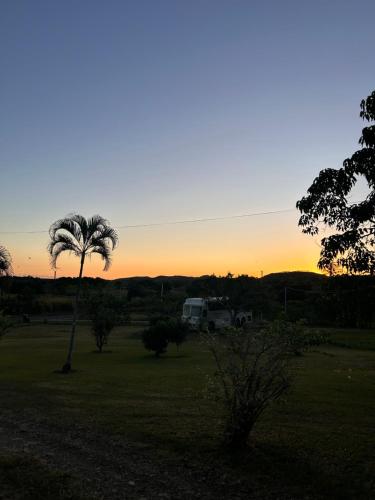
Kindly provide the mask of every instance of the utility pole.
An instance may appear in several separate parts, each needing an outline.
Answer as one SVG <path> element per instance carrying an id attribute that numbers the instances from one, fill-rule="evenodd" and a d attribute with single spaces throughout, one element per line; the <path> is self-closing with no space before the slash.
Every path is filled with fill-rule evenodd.
<path id="1" fill-rule="evenodd" d="M 164 288 L 163 283 L 162 281 L 161 286 L 161 291 L 160 298 L 161 296 L 161 301 L 163 301 Z"/>

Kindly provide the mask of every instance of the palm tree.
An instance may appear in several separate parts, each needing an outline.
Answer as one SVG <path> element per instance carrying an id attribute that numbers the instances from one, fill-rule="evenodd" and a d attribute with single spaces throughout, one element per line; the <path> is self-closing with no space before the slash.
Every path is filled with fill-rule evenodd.
<path id="1" fill-rule="evenodd" d="M 13 273 L 12 266 L 12 260 L 10 254 L 7 249 L 3 246 L 0 245 L 0 276 L 8 276 L 12 274 Z"/>
<path id="2" fill-rule="evenodd" d="M 115 230 L 111 228 L 107 220 L 98 215 L 92 217 L 87 219 L 79 214 L 73 214 L 57 221 L 51 225 L 49 232 L 51 240 L 48 246 L 48 250 L 50 254 L 52 267 L 56 268 L 57 260 L 60 255 L 66 251 L 75 255 L 80 258 L 80 266 L 77 289 L 74 302 L 72 326 L 67 359 L 62 369 L 63 373 L 67 373 L 71 372 L 72 356 L 74 346 L 76 325 L 78 312 L 78 306 L 81 288 L 82 276 L 85 259 L 95 253 L 100 255 L 104 262 L 104 271 L 109 269 L 111 262 L 111 252 L 117 246 L 118 240 L 118 236 Z"/>

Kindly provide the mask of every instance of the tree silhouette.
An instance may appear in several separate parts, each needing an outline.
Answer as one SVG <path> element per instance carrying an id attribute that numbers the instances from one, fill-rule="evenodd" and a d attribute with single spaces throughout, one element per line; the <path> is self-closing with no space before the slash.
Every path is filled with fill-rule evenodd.
<path id="1" fill-rule="evenodd" d="M 72 327 L 67 358 L 62 370 L 64 374 L 71 372 L 72 357 L 74 346 L 77 317 L 83 270 L 85 259 L 95 253 L 100 255 L 104 262 L 104 271 L 109 269 L 111 262 L 111 252 L 116 246 L 118 242 L 118 237 L 116 231 L 111 228 L 107 220 L 98 215 L 92 217 L 87 219 L 79 214 L 73 214 L 57 221 L 51 225 L 49 232 L 51 240 L 48 246 L 48 250 L 50 254 L 52 267 L 56 268 L 57 259 L 64 252 L 72 253 L 80 258 L 80 267 L 77 288 L 74 303 Z"/>
<path id="2" fill-rule="evenodd" d="M 8 276 L 12 274 L 13 273 L 12 266 L 12 260 L 9 252 L 5 247 L 0 245 L 0 276 Z"/>
<path id="3" fill-rule="evenodd" d="M 302 213 L 299 222 L 303 232 L 312 235 L 318 234 L 320 224 L 332 229 L 333 233 L 321 240 L 322 247 L 318 267 L 331 272 L 337 267 L 345 270 L 349 273 L 367 273 L 374 274 L 375 268 L 375 125 L 371 125 L 364 128 L 359 142 L 363 147 L 343 162 L 343 167 L 336 169 L 329 168 L 321 171 L 308 190 L 308 194 L 297 202 L 297 207 Z M 362 99 L 360 117 L 370 122 L 375 120 L 375 90 L 366 99 Z M 350 203 L 349 196 L 354 186 L 360 178 L 364 179 L 370 191 L 363 201 Z"/>

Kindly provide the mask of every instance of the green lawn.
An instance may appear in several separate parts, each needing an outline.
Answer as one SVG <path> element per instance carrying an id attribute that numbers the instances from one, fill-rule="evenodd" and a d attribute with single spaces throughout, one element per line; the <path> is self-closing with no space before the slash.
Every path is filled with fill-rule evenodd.
<path id="1" fill-rule="evenodd" d="M 188 341 L 178 352 L 173 345 L 162 359 L 157 359 L 144 350 L 135 327 L 121 327 L 114 331 L 108 347 L 111 353 L 94 354 L 94 343 L 85 326 L 79 327 L 74 364 L 77 371 L 68 376 L 53 372 L 63 364 L 69 331 L 68 326 L 33 325 L 13 330 L 0 342 L 0 375 L 1 407 L 6 408 L 36 408 L 52 419 L 78 420 L 85 424 L 99 426 L 103 431 L 121 433 L 132 439 L 150 442 L 163 453 L 188 453 L 209 459 L 214 457 L 238 475 L 254 474 L 261 479 L 285 482 L 298 499 L 299 492 L 309 490 L 334 498 L 375 498 L 375 351 L 370 349 L 375 343 L 375 332 L 334 331 L 332 336 L 348 348 L 332 345 L 322 346 L 293 360 L 294 383 L 289 394 L 271 408 L 257 426 L 253 435 L 253 446 L 245 456 L 229 458 L 219 447 L 221 424 L 219 407 L 204 396 L 206 374 L 212 373 L 213 367 L 209 354 L 197 340 Z"/>
<path id="2" fill-rule="evenodd" d="M 331 343 L 340 347 L 352 348 L 362 350 L 371 350 L 375 351 L 375 335 L 373 331 L 369 330 L 359 330 L 354 333 L 354 335 L 352 331 L 345 329 L 333 329 L 329 330 L 325 330 L 329 333 Z"/>

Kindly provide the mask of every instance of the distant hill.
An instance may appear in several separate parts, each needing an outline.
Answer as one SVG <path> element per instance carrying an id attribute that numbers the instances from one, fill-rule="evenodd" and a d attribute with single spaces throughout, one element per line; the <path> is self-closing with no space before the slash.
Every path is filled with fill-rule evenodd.
<path id="1" fill-rule="evenodd" d="M 304 271 L 294 271 L 290 272 L 271 273 L 259 279 L 264 283 L 271 286 L 287 286 L 291 287 L 309 289 L 319 287 L 323 284 L 326 283 L 329 278 L 328 276 L 317 273 Z"/>

